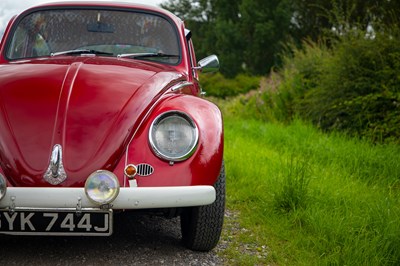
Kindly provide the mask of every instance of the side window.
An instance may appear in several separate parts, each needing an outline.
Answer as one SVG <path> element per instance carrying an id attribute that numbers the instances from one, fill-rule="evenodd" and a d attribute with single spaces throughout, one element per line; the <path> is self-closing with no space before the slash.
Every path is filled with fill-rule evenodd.
<path id="1" fill-rule="evenodd" d="M 15 32 L 13 40 L 11 44 L 11 47 L 8 52 L 7 56 L 11 58 L 19 58 L 23 57 L 26 53 L 27 48 L 28 44 L 28 36 L 25 29 L 18 27 L 18 28 Z"/>
<path id="2" fill-rule="evenodd" d="M 46 41 L 44 31 L 45 27 L 43 26 L 45 25 L 43 21 L 39 21 L 38 23 L 32 24 L 30 20 L 24 19 L 19 25 L 14 33 L 11 44 L 10 48 L 7 53 L 8 58 L 16 59 L 20 58 L 42 56 L 46 55 L 50 55 L 50 49 Z"/>

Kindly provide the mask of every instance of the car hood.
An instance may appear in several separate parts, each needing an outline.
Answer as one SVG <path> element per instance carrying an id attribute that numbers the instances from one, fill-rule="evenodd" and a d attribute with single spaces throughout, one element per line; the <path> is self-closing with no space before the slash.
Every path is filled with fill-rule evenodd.
<path id="1" fill-rule="evenodd" d="M 68 178 L 59 185 L 64 186 L 81 186 L 93 171 L 103 169 L 113 171 L 120 159 L 135 129 L 151 107 L 169 86 L 184 78 L 171 67 L 125 59 L 105 58 L 66 58 L 59 58 L 19 62 L 0 66 L 0 164 L 5 174 L 13 185 L 24 186 L 49 186 L 50 184 L 44 180 L 43 175 L 49 167 L 53 147 L 57 144 L 61 145 L 62 164 Z"/>

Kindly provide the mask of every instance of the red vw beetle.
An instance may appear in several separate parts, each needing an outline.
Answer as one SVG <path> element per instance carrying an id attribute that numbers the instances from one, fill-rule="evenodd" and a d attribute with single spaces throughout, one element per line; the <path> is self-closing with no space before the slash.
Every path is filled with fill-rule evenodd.
<path id="1" fill-rule="evenodd" d="M 190 32 L 181 20 L 167 11 L 159 8 L 134 4 L 105 2 L 60 2 L 33 7 L 12 18 L 7 27 L 0 45 L 0 234 L 21 235 L 112 235 L 114 214 L 138 209 L 181 217 L 182 240 L 189 249 L 206 251 L 214 248 L 219 239 L 223 222 L 225 195 L 225 176 L 223 162 L 223 128 L 221 114 L 216 106 L 200 97 L 202 92 L 198 82 L 198 73 L 215 71 L 220 67 L 215 54 L 196 63 Z"/>

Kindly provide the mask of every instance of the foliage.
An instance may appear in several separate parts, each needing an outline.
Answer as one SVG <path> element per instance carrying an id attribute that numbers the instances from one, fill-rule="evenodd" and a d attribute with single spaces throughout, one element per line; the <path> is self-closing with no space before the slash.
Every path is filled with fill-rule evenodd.
<path id="1" fill-rule="evenodd" d="M 232 79 L 228 79 L 219 73 L 209 74 L 201 75 L 200 81 L 203 91 L 205 91 L 207 96 L 217 97 L 225 99 L 225 98 L 234 96 L 246 93 L 259 87 L 260 79 L 259 77 L 254 77 L 246 75 L 240 74 Z"/>
<path id="2" fill-rule="evenodd" d="M 282 48 L 282 43 L 286 42 L 289 38 L 288 31 L 290 24 L 292 13 L 290 7 L 290 1 L 286 0 L 272 0 L 268 1 L 260 0 L 242 0 L 240 7 L 241 20 L 238 26 L 242 36 L 247 42 L 244 51 L 244 61 L 246 68 L 250 73 L 261 74 L 266 74 L 272 66 L 279 65 L 279 59 L 278 55 Z"/>
<path id="3" fill-rule="evenodd" d="M 229 110 L 244 118 L 252 117 L 266 121 L 280 121 L 287 122 L 296 117 L 311 121 L 322 129 L 328 131 L 337 130 L 344 131 L 354 136 L 367 138 L 375 142 L 393 142 L 400 143 L 400 80 L 400 35 L 396 35 L 396 30 L 392 29 L 390 34 L 376 34 L 373 38 L 369 38 L 361 32 L 356 30 L 350 34 L 341 37 L 331 50 L 325 42 L 315 43 L 311 41 L 305 42 L 302 49 L 292 49 L 292 53 L 284 58 L 284 67 L 279 73 L 280 78 L 276 78 L 277 74 L 273 74 L 270 79 L 279 80 L 278 85 L 267 84 L 266 89 L 251 95 L 243 96 L 233 100 L 228 105 Z"/>
<path id="4" fill-rule="evenodd" d="M 266 92 L 262 97 L 269 101 L 275 117 L 280 121 L 289 121 L 300 113 L 306 113 L 309 111 L 301 109 L 300 103 L 304 100 L 305 94 L 313 88 L 317 88 L 320 81 L 320 78 L 324 70 L 324 61 L 331 57 L 331 52 L 324 43 L 316 43 L 309 41 L 304 43 L 302 49 L 292 48 L 292 54 L 284 57 L 284 66 L 280 73 L 282 80 L 277 89 L 271 93 Z"/>
<path id="5" fill-rule="evenodd" d="M 399 138 L 400 112 L 400 40 L 398 36 L 378 35 L 373 40 L 361 36 L 351 37 L 342 41 L 337 48 L 333 57 L 326 62 L 326 71 L 321 75 L 320 88 L 315 88 L 308 93 L 305 98 L 305 107 L 314 112 L 319 111 L 321 115 L 308 117 L 315 122 L 319 122 L 321 127 L 325 129 L 336 129 L 347 130 L 354 134 L 371 137 L 375 140 L 394 138 Z M 324 102 L 324 106 L 320 105 L 307 105 L 308 100 Z"/>
<path id="6" fill-rule="evenodd" d="M 239 230 L 225 232 L 222 238 L 227 248 L 221 255 L 230 257 L 229 264 L 239 265 L 400 265 L 400 255 L 400 167 L 398 163 L 400 147 L 396 145 L 374 145 L 338 134 L 323 134 L 309 124 L 296 120 L 287 126 L 242 119 L 225 112 L 225 159 L 227 175 L 227 209 L 239 211 L 237 223 Z M 289 199 L 296 199 L 299 195 L 305 199 L 301 207 L 277 209 L 286 211 L 275 211 L 284 187 L 288 184 L 286 180 L 290 176 L 290 180 L 301 180 L 304 175 L 304 189 L 298 189 L 294 197 L 283 197 Z M 292 188 L 300 188 L 302 182 L 295 182 Z M 245 258 L 252 258 L 247 263 Z"/>
<path id="7" fill-rule="evenodd" d="M 289 39 L 289 34 L 287 34 L 292 14 L 290 7 L 290 0 L 276 0 L 267 2 L 260 0 L 237 0 L 233 1 L 221 0 L 186 0 L 182 1 L 170 0 L 160 5 L 163 7 L 177 14 L 185 19 L 186 26 L 192 30 L 193 34 L 193 38 L 199 59 L 211 53 L 215 53 L 221 58 L 221 72 L 226 76 L 231 78 L 235 77 L 238 73 L 249 73 L 255 75 L 263 74 L 267 73 L 272 66 L 279 64 L 279 58 L 278 54 L 282 47 L 282 43 Z"/>
<path id="8" fill-rule="evenodd" d="M 367 30 L 368 27 L 373 28 L 376 32 L 381 31 L 380 27 L 384 26 L 387 28 L 397 23 L 397 14 L 400 9 L 400 5 L 399 1 L 354 0 L 333 0 L 329 1 L 323 0 L 293 0 L 293 5 L 295 26 L 293 29 L 294 40 L 300 41 L 305 37 L 310 39 L 316 41 L 328 34 L 330 36 L 334 31 L 338 34 L 344 34 L 348 31 L 356 28 L 360 30 Z"/>
<path id="9" fill-rule="evenodd" d="M 331 55 L 324 56 L 321 60 L 316 60 L 314 65 L 320 66 L 310 73 L 313 78 L 306 74 L 309 69 L 301 64 L 296 64 L 293 77 L 300 80 L 296 85 L 291 81 L 292 77 L 286 79 L 282 86 L 282 91 L 290 91 L 293 98 L 293 105 L 297 114 L 304 118 L 312 121 L 325 130 L 344 130 L 353 135 L 367 137 L 375 141 L 392 140 L 400 140 L 400 134 L 398 130 L 400 123 L 400 40 L 397 36 L 377 34 L 373 39 L 365 38 L 365 36 L 356 32 L 354 35 L 347 36 L 336 46 Z M 302 57 L 314 60 L 316 54 L 321 54 L 321 48 L 313 46 L 303 52 L 299 58 L 294 60 L 295 64 Z"/>
<path id="10" fill-rule="evenodd" d="M 278 211 L 287 212 L 295 211 L 300 208 L 306 208 L 308 197 L 308 187 L 311 175 L 311 170 L 309 166 L 306 158 L 297 159 L 293 154 L 286 168 L 282 169 L 282 174 L 280 174 L 278 178 L 282 184 L 282 188 L 275 193 L 274 199 L 275 203 L 275 207 Z"/>
<path id="11" fill-rule="evenodd" d="M 285 49 L 284 45 L 290 41 L 300 47 L 305 39 L 317 41 L 323 37 L 342 36 L 355 29 L 381 33 L 399 22 L 397 16 L 400 10 L 400 1 L 352 0 L 271 0 L 267 1 L 259 0 L 168 0 L 160 5 L 184 19 L 186 26 L 192 31 L 198 59 L 214 53 L 221 58 L 221 70 L 224 75 L 231 78 L 235 77 L 239 73 L 248 73 L 254 75 L 263 75 L 269 72 L 271 68 L 281 66 L 282 61 L 280 56 Z"/>

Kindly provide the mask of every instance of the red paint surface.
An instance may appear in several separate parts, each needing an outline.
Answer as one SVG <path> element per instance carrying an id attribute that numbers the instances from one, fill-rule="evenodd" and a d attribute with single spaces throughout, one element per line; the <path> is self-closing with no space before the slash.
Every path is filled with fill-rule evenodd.
<path id="1" fill-rule="evenodd" d="M 154 175 L 137 178 L 139 186 L 160 186 L 213 184 L 217 178 L 222 161 L 223 151 L 223 134 L 221 114 L 216 106 L 198 97 L 199 87 L 192 73 L 183 23 L 165 10 L 145 6 L 144 10 L 161 13 L 176 23 L 180 33 L 182 60 L 178 66 L 170 66 L 126 58 L 92 57 L 70 56 L 8 62 L 4 54 L 5 40 L 9 34 L 10 26 L 6 30 L 0 49 L 0 169 L 13 186 L 51 186 L 42 178 L 49 164 L 52 147 L 56 144 L 61 144 L 63 149 L 63 162 L 68 178 L 58 186 L 83 186 L 86 179 L 93 171 L 100 169 L 115 171 L 122 185 L 124 180 L 123 171 L 126 163 L 150 163 L 155 169 Z M 186 161 L 177 163 L 172 166 L 154 155 L 148 143 L 148 131 L 151 123 L 160 113 L 171 110 L 179 110 L 185 112 L 195 120 L 200 132 L 199 146 L 194 155 Z M 194 82 L 194 85 L 177 92 L 170 92 L 171 86 L 182 81 Z M 120 8 L 144 8 L 137 5 L 119 4 Z M 81 2 L 67 4 L 84 6 L 95 5 Z M 104 6 L 115 5 L 100 3 Z"/>

